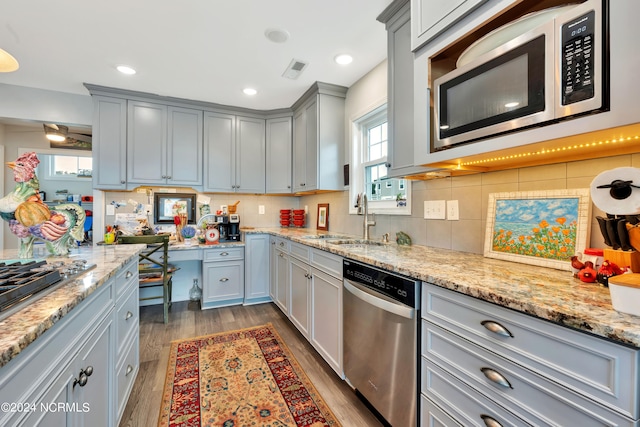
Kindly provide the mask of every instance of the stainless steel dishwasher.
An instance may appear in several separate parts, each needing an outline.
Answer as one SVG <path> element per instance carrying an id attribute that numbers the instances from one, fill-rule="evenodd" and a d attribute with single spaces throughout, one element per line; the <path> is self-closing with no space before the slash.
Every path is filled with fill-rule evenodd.
<path id="1" fill-rule="evenodd" d="M 344 289 L 343 294 L 343 342 L 345 376 L 358 395 L 371 405 L 390 425 L 397 427 L 416 427 L 418 422 L 418 374 L 420 282 L 412 279 L 350 260 L 343 260 Z"/>

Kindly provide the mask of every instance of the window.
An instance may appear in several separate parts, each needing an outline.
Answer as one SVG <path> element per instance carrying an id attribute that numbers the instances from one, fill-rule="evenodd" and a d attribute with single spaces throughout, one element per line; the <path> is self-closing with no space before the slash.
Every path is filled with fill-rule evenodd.
<path id="1" fill-rule="evenodd" d="M 40 166 L 46 170 L 44 174 L 48 179 L 57 180 L 64 180 L 82 178 L 91 178 L 92 174 L 92 157 L 86 157 L 59 155 L 45 155 Z"/>
<path id="2" fill-rule="evenodd" d="M 369 211 L 377 213 L 410 215 L 410 208 L 408 204 L 410 187 L 404 179 L 389 178 L 387 165 L 388 143 L 388 133 L 387 110 L 386 105 L 383 105 L 353 122 L 353 162 L 354 167 L 353 182 L 351 193 L 353 200 L 357 199 L 357 195 L 365 191 L 369 202 Z"/>

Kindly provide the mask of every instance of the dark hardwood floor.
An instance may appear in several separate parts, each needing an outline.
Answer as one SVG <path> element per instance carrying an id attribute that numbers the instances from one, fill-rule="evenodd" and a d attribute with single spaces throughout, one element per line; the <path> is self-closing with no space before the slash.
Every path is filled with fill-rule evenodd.
<path id="1" fill-rule="evenodd" d="M 140 307 L 140 370 L 120 424 L 121 427 L 145 427 L 157 425 L 171 340 L 181 339 L 272 323 L 327 404 L 344 427 L 358 427 L 381 426 L 379 422 L 356 396 L 346 382 L 340 379 L 299 332 L 274 304 L 270 303 L 248 306 L 235 306 L 201 311 L 197 303 L 187 302 L 174 303 L 170 311 L 170 321 L 166 326 L 163 322 L 162 305 Z"/>

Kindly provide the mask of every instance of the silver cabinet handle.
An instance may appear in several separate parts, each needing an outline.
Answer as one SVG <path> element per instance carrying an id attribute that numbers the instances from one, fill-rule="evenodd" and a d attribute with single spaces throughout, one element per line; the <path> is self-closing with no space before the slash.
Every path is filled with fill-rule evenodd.
<path id="1" fill-rule="evenodd" d="M 226 278 L 222 278 L 218 280 L 221 282 L 226 282 L 230 279 Z"/>
<path id="2" fill-rule="evenodd" d="M 128 311 L 125 316 L 125 320 L 127 320 L 131 318 L 132 316 L 133 318 L 133 313 L 129 311 Z"/>
<path id="3" fill-rule="evenodd" d="M 227 252 L 223 252 L 218 255 L 222 256 L 227 256 L 230 254 Z"/>
<path id="4" fill-rule="evenodd" d="M 483 420 L 485 424 L 486 427 L 502 427 L 502 424 L 490 416 L 485 414 L 481 414 L 480 416 Z"/>
<path id="5" fill-rule="evenodd" d="M 279 256 L 282 258 L 284 258 L 284 254 L 281 252 L 280 251 Z"/>
<path id="6" fill-rule="evenodd" d="M 491 381 L 499 385 L 504 387 L 513 389 L 513 387 L 507 379 L 500 373 L 495 370 L 490 368 L 485 367 L 480 369 L 485 377 Z"/>
<path id="7" fill-rule="evenodd" d="M 91 365 L 86 368 L 81 370 L 79 376 L 79 378 L 75 379 L 72 387 L 75 388 L 76 385 L 80 385 L 78 386 L 83 387 L 87 384 L 88 380 L 88 377 L 92 375 L 94 369 Z"/>
<path id="8" fill-rule="evenodd" d="M 283 247 L 285 246 L 284 242 L 280 242 L 279 244 L 282 248 Z"/>
<path id="9" fill-rule="evenodd" d="M 126 184 L 126 181 L 125 180 L 121 180 L 120 183 L 122 184 Z"/>
<path id="10" fill-rule="evenodd" d="M 127 271 L 125 277 L 126 279 L 127 277 L 127 279 L 132 277 L 133 275 L 134 274 L 130 271 Z"/>
<path id="11" fill-rule="evenodd" d="M 172 176 L 170 175 L 165 178 L 169 179 L 172 179 Z"/>
<path id="12" fill-rule="evenodd" d="M 130 365 L 128 365 L 125 373 L 125 376 L 127 376 L 135 369 Z"/>
<path id="13" fill-rule="evenodd" d="M 514 336 L 508 329 L 499 323 L 491 320 L 485 320 L 480 323 L 489 331 L 501 336 L 513 338 Z"/>

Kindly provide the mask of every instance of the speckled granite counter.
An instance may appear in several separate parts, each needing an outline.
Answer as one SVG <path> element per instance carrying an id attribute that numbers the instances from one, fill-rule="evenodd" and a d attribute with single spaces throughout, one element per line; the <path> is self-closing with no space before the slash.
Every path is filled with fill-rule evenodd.
<path id="1" fill-rule="evenodd" d="M 94 247 L 84 247 L 72 250 L 68 258 L 48 257 L 47 261 L 61 260 L 68 262 L 73 259 L 85 259 L 90 265 L 95 263 L 96 267 L 78 278 L 63 285 L 0 322 L 0 367 L 3 366 L 49 329 L 96 290 L 139 253 L 146 246 L 142 245 L 107 245 Z M 0 257 L 5 260 L 18 258 L 17 250 L 5 250 L 0 252 Z"/>
<path id="2" fill-rule="evenodd" d="M 410 247 L 399 246 L 394 243 L 380 246 L 344 247 L 330 244 L 330 239 L 309 238 L 319 233 L 309 229 L 262 228 L 242 230 L 246 233 L 267 233 L 280 236 L 346 257 L 431 283 L 509 308 L 634 347 L 640 347 L 640 317 L 619 313 L 612 308 L 609 290 L 597 284 L 587 284 L 573 278 L 569 272 L 487 258 L 480 255 L 415 245 Z"/>

